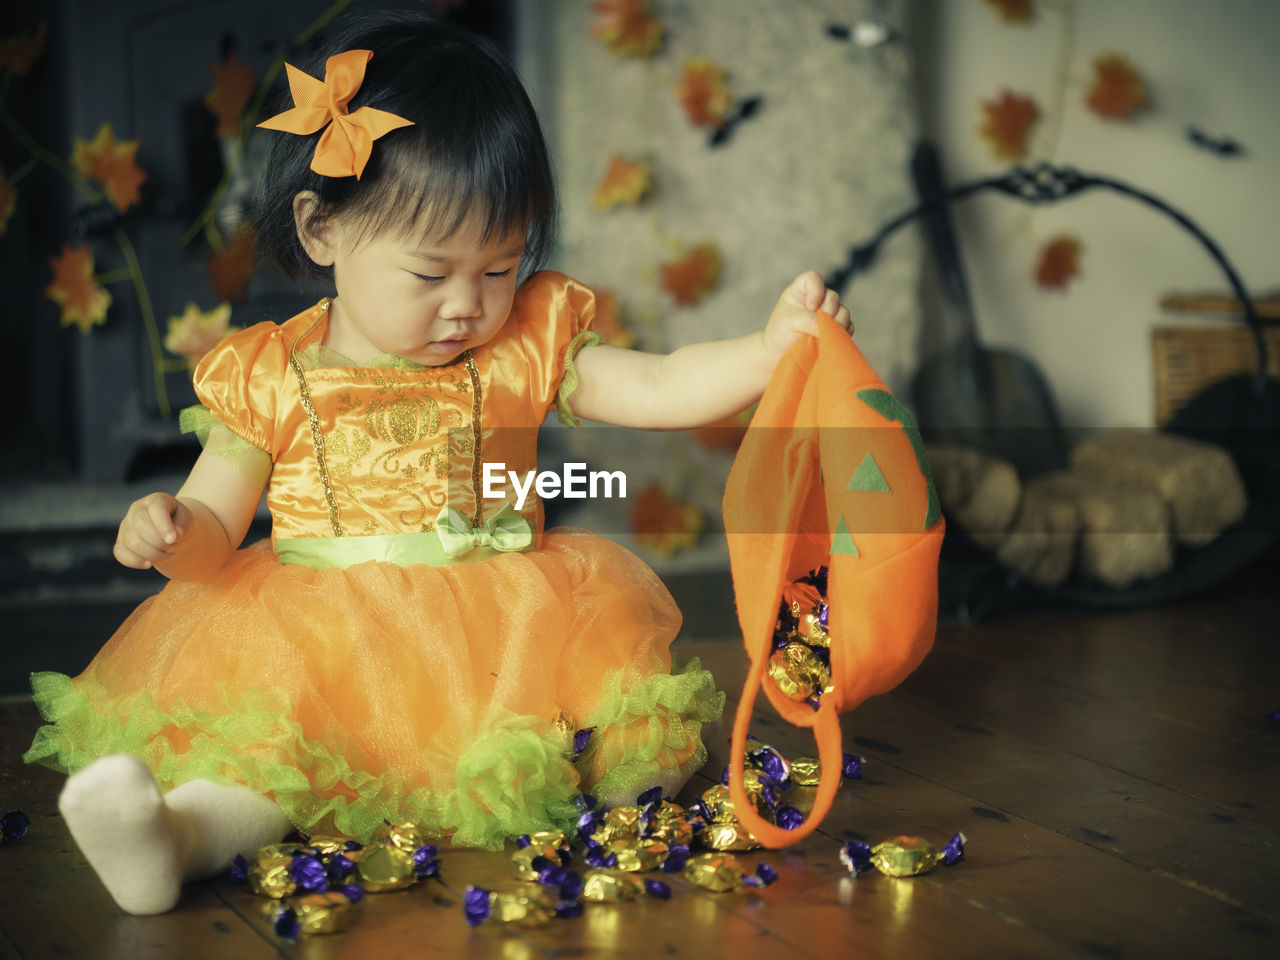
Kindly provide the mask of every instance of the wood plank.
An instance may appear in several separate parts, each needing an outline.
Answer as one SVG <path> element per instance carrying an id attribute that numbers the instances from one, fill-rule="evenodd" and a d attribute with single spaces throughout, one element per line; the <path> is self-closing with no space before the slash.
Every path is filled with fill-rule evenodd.
<path id="1" fill-rule="evenodd" d="M 47 958 L 90 957 L 106 960 L 166 960 L 174 956 L 173 944 L 183 944 L 182 955 L 191 960 L 214 960 L 225 957 L 264 958 L 282 956 L 276 948 L 234 917 L 212 891 L 202 884 L 188 885 L 176 910 L 159 917 L 134 917 L 118 909 L 74 844 L 55 806 L 64 777 L 43 767 L 22 764 L 21 753 L 29 746 L 36 715 L 12 709 L 0 724 L 0 810 L 22 809 L 33 822 L 23 839 L 4 849 L 4 889 L 0 893 L 0 931 L 21 952 L 16 955 L 36 960 Z"/>
<path id="2" fill-rule="evenodd" d="M 873 756 L 866 779 L 844 786 L 822 832 L 832 839 L 851 834 L 873 841 L 898 833 L 921 834 L 940 843 L 958 829 L 969 837 L 971 854 L 963 867 L 917 879 L 918 883 L 943 884 L 953 893 L 1054 943 L 1082 950 L 1116 950 L 1127 957 L 1153 955 L 1155 950 L 1200 948 L 1211 955 L 1246 954 L 1262 945 L 1280 942 L 1267 897 L 1276 887 L 1276 870 L 1268 863 L 1240 866 L 1248 907 L 1234 905 L 1218 891 L 1193 885 L 1216 854 L 1210 838 L 1186 828 L 1147 839 L 1152 848 L 1138 851 L 1148 859 L 1188 856 L 1190 875 L 1179 878 L 1150 864 L 1134 862 L 1134 852 L 1098 835 L 1080 833 L 1075 808 L 1092 793 L 1081 772 L 1046 783 L 1042 771 L 1053 771 L 1067 758 L 1048 748 L 1022 747 L 1008 736 L 969 735 L 970 741 L 957 740 L 945 705 L 934 714 L 898 691 L 870 702 L 846 720 L 847 743 L 857 730 L 864 746 L 853 748 Z M 759 710 L 753 726 L 759 735 L 792 756 L 812 751 L 808 733 L 786 726 L 766 707 Z M 721 685 L 736 690 L 746 666 L 736 652 L 723 658 L 709 657 Z M 1111 776 L 1125 776 L 1076 758 L 1106 784 Z M 796 853 L 810 857 L 823 841 L 810 838 Z M 1047 808 L 1025 818 L 1018 806 L 1034 802 Z M 723 764 L 727 747 L 721 742 L 713 748 L 713 764 Z M 1034 785 L 1016 793 L 1025 776 L 1040 777 Z M 881 745 L 878 753 L 864 745 Z"/>

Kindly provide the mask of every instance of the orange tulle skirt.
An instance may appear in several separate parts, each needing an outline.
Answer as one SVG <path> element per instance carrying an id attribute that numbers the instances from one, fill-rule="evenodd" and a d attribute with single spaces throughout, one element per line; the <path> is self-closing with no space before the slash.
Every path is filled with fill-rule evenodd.
<path id="1" fill-rule="evenodd" d="M 438 567 L 370 561 L 343 569 L 280 563 L 266 542 L 238 551 L 212 582 L 171 584 L 138 607 L 78 678 L 49 673 L 32 676 L 37 702 L 50 724 L 42 728 L 26 757 L 71 773 L 107 753 L 128 752 L 146 759 L 164 788 L 199 778 L 241 783 L 272 796 L 301 830 L 331 829 L 364 841 L 385 821 L 411 819 L 462 844 L 495 847 L 507 837 L 573 822 L 580 791 L 594 791 L 610 802 L 628 802 L 652 784 L 674 790 L 705 760 L 700 725 L 719 716 L 725 698 L 695 661 L 673 672 L 668 648 L 680 625 L 680 614 L 659 578 L 630 551 L 584 531 L 552 530 L 536 551 Z M 575 752 L 574 733 L 591 728 L 583 750 Z"/>

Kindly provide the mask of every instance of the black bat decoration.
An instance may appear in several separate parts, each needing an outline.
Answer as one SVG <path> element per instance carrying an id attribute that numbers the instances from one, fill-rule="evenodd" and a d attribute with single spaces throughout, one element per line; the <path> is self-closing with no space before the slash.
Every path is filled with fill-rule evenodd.
<path id="1" fill-rule="evenodd" d="M 1240 157 L 1244 152 L 1244 148 L 1238 141 L 1228 135 L 1217 139 L 1194 126 L 1189 126 L 1187 130 L 1187 137 L 1193 145 L 1222 157 Z"/>
<path id="2" fill-rule="evenodd" d="M 759 110 L 763 102 L 763 96 L 754 96 L 738 102 L 727 118 L 724 126 L 711 132 L 707 144 L 712 148 L 716 148 L 727 142 L 736 126 L 740 123 L 753 117 Z"/>

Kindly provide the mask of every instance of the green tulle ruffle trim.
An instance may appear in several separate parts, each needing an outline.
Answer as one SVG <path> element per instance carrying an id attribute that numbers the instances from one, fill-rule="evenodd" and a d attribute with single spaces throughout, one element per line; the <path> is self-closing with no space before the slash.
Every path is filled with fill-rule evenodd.
<path id="1" fill-rule="evenodd" d="M 653 674 L 634 684 L 625 669 L 606 676 L 602 694 L 582 726 L 596 728 L 577 764 L 584 777 L 584 787 L 609 805 L 634 802 L 637 795 L 655 785 L 662 785 L 665 794 L 673 794 L 706 761 L 707 753 L 700 736 L 702 724 L 721 718 L 726 694 L 716 690 L 714 678 L 695 658 L 669 674 Z"/>
<path id="2" fill-rule="evenodd" d="M 241 784 L 273 798 L 296 827 L 306 832 L 325 828 L 366 843 L 386 821 L 414 820 L 436 836 L 452 836 L 455 845 L 500 849 L 505 839 L 542 829 L 571 829 L 578 813 L 579 771 L 566 757 L 566 740 L 540 719 L 507 715 L 489 717 L 454 765 L 454 789 L 445 792 L 412 786 L 395 770 L 375 775 L 356 768 L 321 744 L 305 736 L 286 697 L 252 690 L 235 699 L 224 692 L 222 710 L 203 712 L 180 702 L 162 710 L 145 691 L 111 699 L 87 674 L 74 681 L 61 673 L 32 674 L 35 703 L 49 724 L 40 728 L 24 759 L 70 774 L 111 753 L 127 753 L 145 760 L 163 791 L 195 779 Z M 623 693 L 624 672 L 613 676 L 585 725 L 597 728 L 577 766 L 598 796 L 630 799 L 651 785 L 678 786 L 706 760 L 698 732 L 703 722 L 720 716 L 725 698 L 696 660 L 677 673 L 647 677 Z M 448 762 L 427 754 L 428 766 Z"/>

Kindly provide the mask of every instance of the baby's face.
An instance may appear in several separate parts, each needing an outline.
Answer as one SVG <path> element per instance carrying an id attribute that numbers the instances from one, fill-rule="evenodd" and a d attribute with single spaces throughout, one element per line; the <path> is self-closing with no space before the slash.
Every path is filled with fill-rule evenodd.
<path id="1" fill-rule="evenodd" d="M 475 348 L 493 339 L 508 318 L 515 293 L 518 269 L 524 246 L 523 232 L 481 242 L 481 232 L 466 223 L 447 238 L 427 239 L 390 233 L 362 239 L 352 230 L 336 223 L 334 279 L 338 294 L 333 306 L 328 343 L 360 364 L 387 352 L 429 366 L 449 364 L 465 350 Z"/>

